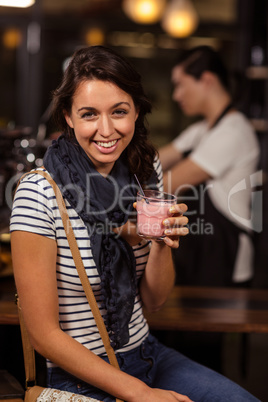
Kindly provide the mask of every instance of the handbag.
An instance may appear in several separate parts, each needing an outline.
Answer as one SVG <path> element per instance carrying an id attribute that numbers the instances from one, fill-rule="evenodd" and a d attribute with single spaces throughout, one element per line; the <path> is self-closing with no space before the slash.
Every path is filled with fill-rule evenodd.
<path id="1" fill-rule="evenodd" d="M 120 370 L 115 353 L 110 343 L 110 339 L 100 312 L 92 289 L 85 270 L 78 246 L 76 240 L 67 211 L 65 203 L 59 188 L 55 182 L 46 171 L 36 170 L 24 174 L 20 179 L 17 185 L 17 188 L 22 178 L 29 174 L 36 173 L 44 177 L 52 187 L 54 191 L 68 242 L 76 268 L 84 290 L 98 329 L 102 339 L 108 358 L 111 365 Z M 101 401 L 81 395 L 49 388 L 40 387 L 36 385 L 35 353 L 31 343 L 24 321 L 18 295 L 17 296 L 17 302 L 22 341 L 23 349 L 24 361 L 26 380 L 26 388 L 24 402 L 50 402 L 54 401 L 71 402 L 101 402 Z M 117 398 L 115 402 L 124 402 Z"/>

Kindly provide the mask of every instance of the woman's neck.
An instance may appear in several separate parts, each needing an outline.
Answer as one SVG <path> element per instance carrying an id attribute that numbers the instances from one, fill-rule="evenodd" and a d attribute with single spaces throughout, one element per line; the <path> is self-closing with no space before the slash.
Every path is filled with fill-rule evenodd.
<path id="1" fill-rule="evenodd" d="M 218 119 L 227 107 L 231 104 L 232 100 L 229 94 L 225 93 L 223 96 L 215 98 L 210 98 L 206 107 L 205 119 L 207 120 L 209 127 L 213 127 L 213 126 L 217 121 Z M 229 111 L 226 112 L 229 113 Z"/>

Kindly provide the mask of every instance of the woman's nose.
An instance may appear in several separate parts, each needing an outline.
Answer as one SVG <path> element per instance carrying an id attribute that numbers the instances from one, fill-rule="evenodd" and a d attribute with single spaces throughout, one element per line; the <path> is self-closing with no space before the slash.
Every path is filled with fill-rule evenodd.
<path id="1" fill-rule="evenodd" d="M 110 117 L 108 116 L 101 116 L 98 122 L 98 131 L 101 136 L 106 137 L 107 137 L 111 136 L 114 132 L 114 126 L 112 121 Z"/>

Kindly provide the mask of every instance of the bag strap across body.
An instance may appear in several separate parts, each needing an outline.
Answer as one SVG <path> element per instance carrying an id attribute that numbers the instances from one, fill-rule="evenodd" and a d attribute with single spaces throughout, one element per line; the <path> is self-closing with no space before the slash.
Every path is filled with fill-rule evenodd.
<path id="1" fill-rule="evenodd" d="M 52 187 L 54 191 L 68 242 L 76 268 L 89 304 L 102 340 L 110 363 L 114 367 L 120 370 L 116 356 L 110 342 L 109 336 L 95 298 L 92 288 L 88 279 L 80 253 L 68 214 L 65 203 L 59 188 L 53 179 L 46 171 L 39 170 L 35 170 L 25 174 L 21 177 L 17 187 L 22 179 L 29 174 L 36 173 L 44 177 Z M 36 381 L 36 374 L 35 365 L 34 350 L 31 344 L 25 324 L 22 315 L 18 299 L 19 318 L 20 322 L 23 346 L 24 359 L 26 379 L 26 387 L 34 385 Z M 116 402 L 123 402 L 122 400 L 117 398 Z"/>

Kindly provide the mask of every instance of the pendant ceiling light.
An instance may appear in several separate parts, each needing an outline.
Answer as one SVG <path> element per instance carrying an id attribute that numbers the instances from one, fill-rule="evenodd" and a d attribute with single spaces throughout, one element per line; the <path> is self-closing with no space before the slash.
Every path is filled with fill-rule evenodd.
<path id="1" fill-rule="evenodd" d="M 151 24 L 155 23 L 159 21 L 163 14 L 166 3 L 166 0 L 123 0 L 122 7 L 127 16 L 135 22 L 143 24 Z"/>
<path id="2" fill-rule="evenodd" d="M 14 49 L 18 47 L 20 44 L 22 40 L 22 36 L 20 31 L 16 28 L 8 28 L 3 34 L 2 40 L 5 47 L 10 49 Z"/>
<path id="3" fill-rule="evenodd" d="M 26 8 L 32 6 L 35 2 L 35 0 L 0 0 L 0 6 L 15 7 L 22 8 Z"/>
<path id="4" fill-rule="evenodd" d="M 190 0 L 170 0 L 172 1 L 168 4 L 162 20 L 162 26 L 165 31 L 170 35 L 176 37 L 184 37 L 188 36 L 196 30 L 198 23 L 198 16 L 194 7 Z"/>

